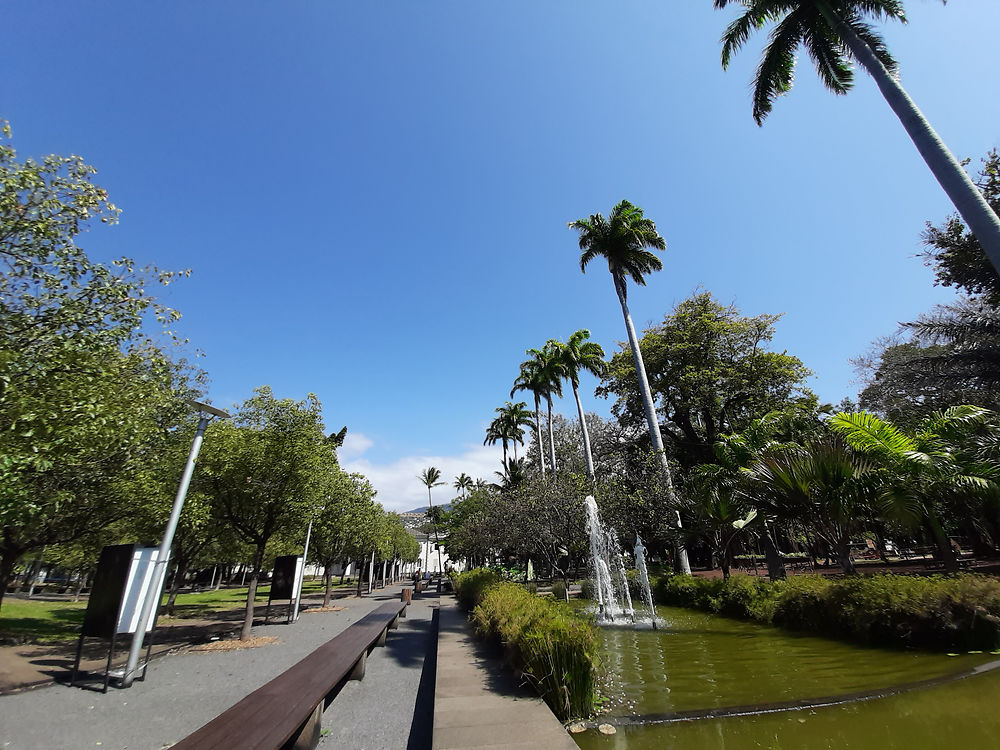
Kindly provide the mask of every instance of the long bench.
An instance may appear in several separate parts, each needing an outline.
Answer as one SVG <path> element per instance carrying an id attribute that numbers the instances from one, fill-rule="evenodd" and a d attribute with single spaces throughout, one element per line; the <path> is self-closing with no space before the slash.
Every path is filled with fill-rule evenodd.
<path id="1" fill-rule="evenodd" d="M 360 619 L 296 664 L 173 746 L 173 750 L 310 750 L 318 745 L 323 711 L 333 700 L 348 680 L 364 678 L 367 655 L 377 646 L 385 644 L 388 630 L 398 627 L 398 618 L 406 616 L 406 602 L 388 602 Z"/>

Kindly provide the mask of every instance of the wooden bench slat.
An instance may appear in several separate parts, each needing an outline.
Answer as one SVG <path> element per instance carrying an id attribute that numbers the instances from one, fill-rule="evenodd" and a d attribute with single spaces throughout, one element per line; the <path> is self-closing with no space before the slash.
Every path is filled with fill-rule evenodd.
<path id="1" fill-rule="evenodd" d="M 372 649 L 382 633 L 406 605 L 398 602 L 388 602 L 355 622 L 287 670 L 245 697 L 221 714 L 173 746 L 175 750 L 207 750 L 239 747 L 248 750 L 273 750 L 282 746 L 298 729 L 332 690 L 346 678 L 362 654 Z"/>

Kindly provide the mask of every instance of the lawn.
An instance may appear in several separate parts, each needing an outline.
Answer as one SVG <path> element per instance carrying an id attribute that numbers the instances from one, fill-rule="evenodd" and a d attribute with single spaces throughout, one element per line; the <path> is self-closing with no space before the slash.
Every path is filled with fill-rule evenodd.
<path id="1" fill-rule="evenodd" d="M 72 640 L 78 636 L 87 606 L 86 598 L 79 602 L 63 601 L 28 600 L 11 597 L 5 597 L 0 614 L 0 643 L 12 641 L 41 643 Z M 245 604 L 247 589 L 238 587 L 191 593 L 182 593 L 177 596 L 174 616 L 169 618 L 161 613 L 161 621 L 172 622 L 181 619 L 211 619 L 218 613 L 242 608 Z M 325 591 L 322 581 L 306 580 L 303 587 L 303 598 Z M 270 586 L 266 584 L 258 587 L 255 603 L 266 604 Z M 356 584 L 346 585 L 334 588 L 354 588 Z"/>

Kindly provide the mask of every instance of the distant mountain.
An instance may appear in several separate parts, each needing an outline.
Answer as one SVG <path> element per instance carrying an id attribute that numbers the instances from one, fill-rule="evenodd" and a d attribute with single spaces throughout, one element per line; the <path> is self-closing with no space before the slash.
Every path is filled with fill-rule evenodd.
<path id="1" fill-rule="evenodd" d="M 429 507 L 430 506 L 422 506 L 409 511 L 404 512 L 411 513 L 426 513 Z M 451 503 L 447 503 L 439 506 L 435 504 L 435 507 L 439 507 L 444 510 L 451 510 Z"/>

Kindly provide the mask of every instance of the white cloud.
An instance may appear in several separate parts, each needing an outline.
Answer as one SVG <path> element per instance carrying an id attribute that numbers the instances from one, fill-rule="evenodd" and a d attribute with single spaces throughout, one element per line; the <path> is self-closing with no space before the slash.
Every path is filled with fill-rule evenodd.
<path id="1" fill-rule="evenodd" d="M 338 459 L 342 462 L 345 460 L 357 459 L 375 444 L 373 441 L 362 433 L 352 433 L 349 430 L 343 444 L 338 450 Z"/>
<path id="2" fill-rule="evenodd" d="M 481 478 L 488 482 L 498 481 L 494 472 L 500 469 L 502 450 L 499 446 L 471 446 L 462 454 L 451 456 L 407 456 L 386 464 L 379 464 L 360 457 L 349 459 L 341 452 L 341 467 L 347 471 L 361 473 L 367 477 L 378 491 L 377 501 L 385 508 L 392 511 L 406 511 L 427 505 L 427 489 L 417 477 L 424 469 L 433 466 L 439 469 L 446 484 L 432 489 L 435 504 L 448 502 L 458 495 L 453 486 L 456 476 L 464 472 L 474 479 Z M 372 442 L 366 439 L 369 447 Z"/>

